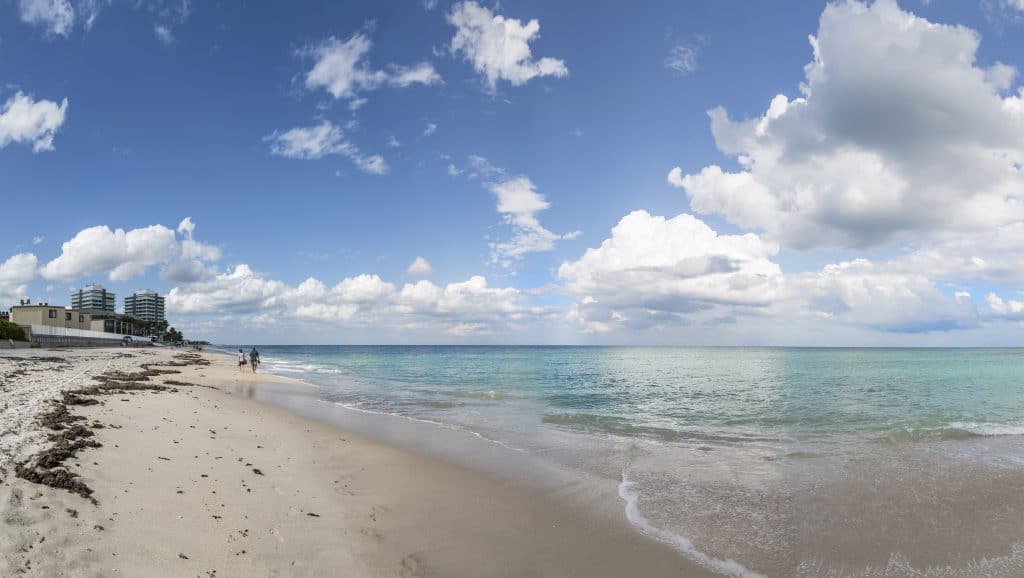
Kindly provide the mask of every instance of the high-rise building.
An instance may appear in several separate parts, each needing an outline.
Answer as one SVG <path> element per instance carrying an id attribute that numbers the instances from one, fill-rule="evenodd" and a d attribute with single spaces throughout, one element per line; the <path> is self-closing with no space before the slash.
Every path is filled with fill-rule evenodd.
<path id="1" fill-rule="evenodd" d="M 86 286 L 71 294 L 71 308 L 76 310 L 99 311 L 115 312 L 116 302 L 116 294 L 108 291 L 100 285 L 91 284 Z"/>
<path id="2" fill-rule="evenodd" d="M 154 291 L 146 289 L 137 291 L 131 296 L 125 297 L 124 302 L 124 309 L 125 315 L 130 316 L 143 321 L 156 322 L 166 321 L 165 316 L 165 298 L 159 295 Z"/>

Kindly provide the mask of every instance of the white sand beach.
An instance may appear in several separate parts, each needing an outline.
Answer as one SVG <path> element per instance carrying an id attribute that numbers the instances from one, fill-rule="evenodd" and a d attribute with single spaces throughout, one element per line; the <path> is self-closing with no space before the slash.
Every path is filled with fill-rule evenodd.
<path id="1" fill-rule="evenodd" d="M 233 359 L 217 354 L 193 355 L 167 349 L 86 349 L 78 350 L 23 350 L 0 353 L 0 403 L 4 408 L 0 431 L 0 576 L 698 576 L 711 574 L 666 546 L 637 534 L 624 519 L 603 518 L 559 499 L 430 457 L 383 445 L 344 431 L 229 392 L 246 388 L 307 386 L 264 374 L 239 373 Z M 20 479 L 15 474 L 17 462 L 33 467 L 41 454 L 55 445 L 47 436 L 61 433 L 40 425 L 39 415 L 67 406 L 63 433 L 81 425 L 89 430 L 71 441 L 96 441 L 102 447 L 85 447 L 51 471 L 67 470 L 84 488 L 78 493 Z M 106 388 L 87 394 L 62 394 L 97 384 Z M 162 386 L 164 390 L 132 389 L 128 386 Z"/>

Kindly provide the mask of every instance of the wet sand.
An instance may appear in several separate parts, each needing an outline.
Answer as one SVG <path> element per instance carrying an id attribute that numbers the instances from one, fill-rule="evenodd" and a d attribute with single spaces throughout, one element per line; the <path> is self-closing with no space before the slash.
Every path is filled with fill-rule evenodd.
<path id="1" fill-rule="evenodd" d="M 0 438 L 0 575 L 63 576 L 703 576 L 712 574 L 662 544 L 636 533 L 623 518 L 599 515 L 562 498 L 573 488 L 539 491 L 432 457 L 391 447 L 238 394 L 241 390 L 307 387 L 275 376 L 239 373 L 231 357 L 203 353 L 210 365 L 198 365 L 173 350 L 18 351 L 0 353 L 0 407 L 5 407 Z M 51 474 L 45 480 L 78 483 L 87 490 L 75 492 L 17 478 L 16 464 L 29 458 L 21 471 L 68 472 L 73 482 Z M 92 393 L 62 395 L 71 418 L 57 431 L 41 427 L 34 418 L 58 407 L 51 404 L 65 392 L 91 387 Z M 38 458 L 61 444 L 77 454 L 51 470 L 36 469 Z"/>

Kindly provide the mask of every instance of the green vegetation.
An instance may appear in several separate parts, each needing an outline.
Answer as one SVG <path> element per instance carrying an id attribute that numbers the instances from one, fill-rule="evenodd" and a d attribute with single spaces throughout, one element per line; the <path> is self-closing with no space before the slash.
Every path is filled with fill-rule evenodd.
<path id="1" fill-rule="evenodd" d="M 0 320 L 0 339 L 6 340 L 11 339 L 18 341 L 26 341 L 24 330 L 20 326 L 5 320 Z"/>
<path id="2" fill-rule="evenodd" d="M 183 342 L 184 340 L 182 333 L 171 326 L 167 331 L 165 335 L 165 341 L 177 344 Z"/>

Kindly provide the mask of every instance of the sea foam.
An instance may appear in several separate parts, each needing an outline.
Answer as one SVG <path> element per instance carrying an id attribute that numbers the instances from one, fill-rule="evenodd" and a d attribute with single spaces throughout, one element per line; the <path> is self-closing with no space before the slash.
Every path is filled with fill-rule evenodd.
<path id="1" fill-rule="evenodd" d="M 988 423 L 958 422 L 952 422 L 948 427 L 952 429 L 964 431 L 979 436 L 1009 436 L 1024 435 L 1024 425 L 1019 425 Z"/>
<path id="2" fill-rule="evenodd" d="M 718 559 L 697 549 L 690 540 L 682 536 L 655 526 L 640 513 L 639 504 L 640 495 L 635 483 L 629 480 L 629 469 L 632 461 L 628 457 L 622 469 L 622 477 L 618 489 L 618 495 L 625 503 L 625 513 L 629 522 L 641 533 L 668 545 L 695 562 L 716 572 L 739 578 L 764 578 L 763 575 L 748 569 L 741 564 L 731 559 Z"/>

